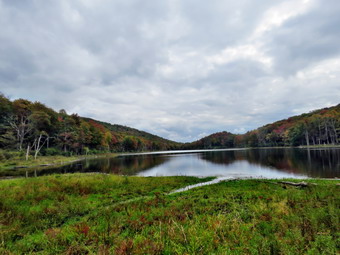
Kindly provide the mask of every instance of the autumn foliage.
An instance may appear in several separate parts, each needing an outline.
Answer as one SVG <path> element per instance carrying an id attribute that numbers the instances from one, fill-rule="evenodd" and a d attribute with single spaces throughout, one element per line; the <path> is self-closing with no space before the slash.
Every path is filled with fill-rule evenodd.
<path id="1" fill-rule="evenodd" d="M 33 102 L 23 99 L 19 99 L 12 101 L 0 94 L 0 149 L 12 150 L 16 149 L 26 153 L 26 157 L 33 154 L 36 158 L 38 154 L 49 155 L 59 155 L 86 154 L 104 152 L 121 152 L 167 150 L 184 149 L 209 149 L 243 147 L 264 147 L 279 146 L 322 145 L 339 144 L 340 138 L 340 105 L 319 110 L 275 122 L 243 134 L 234 134 L 225 131 L 213 134 L 191 143 L 181 144 L 132 128 L 81 117 L 76 114 L 67 114 L 65 110 L 55 111 L 39 102 Z"/>
<path id="2" fill-rule="evenodd" d="M 50 108 L 39 102 L 33 102 L 23 99 L 19 99 L 11 101 L 4 96 L 0 94 L 0 149 L 25 151 L 29 155 L 34 154 L 53 155 L 62 154 L 67 155 L 106 152 L 166 150 L 178 148 L 178 143 L 173 142 L 151 134 L 131 128 L 118 125 L 113 125 L 87 118 L 83 118 L 75 114 L 67 114 L 65 110 L 61 110 L 57 112 Z"/>
<path id="3" fill-rule="evenodd" d="M 244 134 L 237 135 L 227 132 L 221 132 L 210 135 L 199 140 L 185 145 L 184 147 L 190 149 L 205 149 L 243 147 L 268 147 L 279 146 L 324 145 L 339 144 L 340 140 L 340 104 L 336 106 L 313 111 L 309 113 L 291 117 L 287 119 L 278 121 L 248 132 Z"/>

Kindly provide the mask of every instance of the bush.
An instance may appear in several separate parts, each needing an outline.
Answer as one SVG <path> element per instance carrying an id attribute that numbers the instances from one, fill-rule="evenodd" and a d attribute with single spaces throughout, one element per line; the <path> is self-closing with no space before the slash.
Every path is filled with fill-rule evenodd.
<path id="1" fill-rule="evenodd" d="M 19 157 L 24 155 L 24 152 L 11 151 L 1 150 L 0 151 L 0 160 L 7 160 L 11 159 L 15 157 Z"/>
<path id="2" fill-rule="evenodd" d="M 101 153 L 101 151 L 100 150 L 92 149 L 93 150 L 89 150 L 88 154 L 93 155 Z"/>
<path id="3" fill-rule="evenodd" d="M 0 151 L 0 161 L 2 161 L 6 160 L 6 158 L 3 152 L 4 151 Z"/>
<path id="4" fill-rule="evenodd" d="M 66 151 L 62 151 L 61 154 L 63 156 L 67 156 L 68 157 L 73 155 L 73 152 L 69 151 L 64 152 Z"/>
<path id="5" fill-rule="evenodd" d="M 55 148 L 48 148 L 44 150 L 43 155 L 48 156 L 52 156 L 61 155 L 62 153 L 59 149 Z"/>

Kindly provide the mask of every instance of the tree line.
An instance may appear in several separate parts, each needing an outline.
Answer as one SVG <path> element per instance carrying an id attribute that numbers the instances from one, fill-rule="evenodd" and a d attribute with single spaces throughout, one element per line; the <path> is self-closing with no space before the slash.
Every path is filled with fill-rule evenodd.
<path id="1" fill-rule="evenodd" d="M 208 136 L 194 142 L 185 144 L 183 148 L 190 149 L 204 149 L 223 148 L 246 147 L 262 147 L 299 146 L 322 145 L 338 145 L 340 142 L 340 104 L 336 106 L 315 111 L 272 123 L 240 135 L 233 134 L 228 132 L 219 132 Z"/>
<path id="2" fill-rule="evenodd" d="M 240 135 L 230 133 L 225 131 L 213 134 L 191 143 L 180 144 L 148 133 L 124 126 L 111 124 L 87 118 L 83 118 L 75 114 L 67 114 L 64 109 L 57 112 L 41 103 L 22 99 L 12 101 L 0 93 L 0 149 L 20 151 L 23 155 L 36 157 L 40 155 L 58 155 L 91 154 L 105 152 L 127 152 L 184 149 L 204 149 L 246 147 L 260 147 L 314 145 L 335 145 L 340 143 L 340 105 L 315 111 L 272 123 Z"/>
<path id="3" fill-rule="evenodd" d="M 104 152 L 117 152 L 140 151 L 162 150 L 175 149 L 178 144 L 141 131 L 117 125 L 104 124 L 95 120 L 83 118 L 75 114 L 67 114 L 65 110 L 61 110 L 57 112 L 50 108 L 39 102 L 33 102 L 23 99 L 19 99 L 12 101 L 0 93 L 0 148 L 7 150 L 18 150 L 25 154 L 27 158 L 31 156 L 37 157 L 39 155 L 65 155 L 84 154 Z"/>

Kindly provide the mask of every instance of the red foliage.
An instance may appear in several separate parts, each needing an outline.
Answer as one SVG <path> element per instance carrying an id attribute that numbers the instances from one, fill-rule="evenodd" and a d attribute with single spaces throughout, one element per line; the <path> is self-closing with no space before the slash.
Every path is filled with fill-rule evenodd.
<path id="1" fill-rule="evenodd" d="M 321 113 L 322 115 L 328 112 L 328 109 L 323 109 L 320 111 L 320 115 Z"/>
<path id="2" fill-rule="evenodd" d="M 277 134 L 281 134 L 290 127 L 291 127 L 292 124 L 290 123 L 284 123 L 282 124 L 274 130 L 272 131 L 275 132 Z"/>
<path id="3" fill-rule="evenodd" d="M 61 232 L 61 230 L 59 229 L 54 228 L 50 228 L 45 231 L 45 235 L 50 239 L 54 239 L 58 237 L 58 236 Z"/>
<path id="4" fill-rule="evenodd" d="M 111 132 L 112 137 L 111 142 L 111 144 L 115 145 L 115 144 L 119 143 L 118 139 L 117 138 L 114 134 L 115 133 Z"/>
<path id="5" fill-rule="evenodd" d="M 132 254 L 134 243 L 133 245 L 133 240 L 129 239 L 127 240 L 125 240 L 118 244 L 117 245 L 115 250 L 115 254 L 119 255 Z"/>
<path id="6" fill-rule="evenodd" d="M 107 130 L 103 125 L 96 122 L 92 120 L 89 120 L 89 124 L 95 128 L 99 130 L 103 133 L 105 133 Z"/>
<path id="7" fill-rule="evenodd" d="M 84 235 L 85 236 L 87 236 L 89 232 L 90 228 L 86 223 L 81 223 L 77 225 L 76 224 L 76 228 L 75 226 L 77 232 Z"/>

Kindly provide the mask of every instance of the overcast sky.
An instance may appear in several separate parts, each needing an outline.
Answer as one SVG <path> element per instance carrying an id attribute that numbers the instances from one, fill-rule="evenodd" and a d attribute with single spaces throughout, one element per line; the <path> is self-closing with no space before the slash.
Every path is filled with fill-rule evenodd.
<path id="1" fill-rule="evenodd" d="M 241 133 L 283 118 L 340 103 L 340 0 L 295 0 L 291 1 L 253 0 L 211 0 L 207 1 L 187 0 L 30 0 L 0 0 L 0 91 L 12 99 L 21 98 L 40 101 L 58 111 L 63 108 L 68 112 L 112 123 L 125 125 L 144 130 L 177 141 L 192 141 L 212 133 L 225 130 L 236 133 Z"/>

